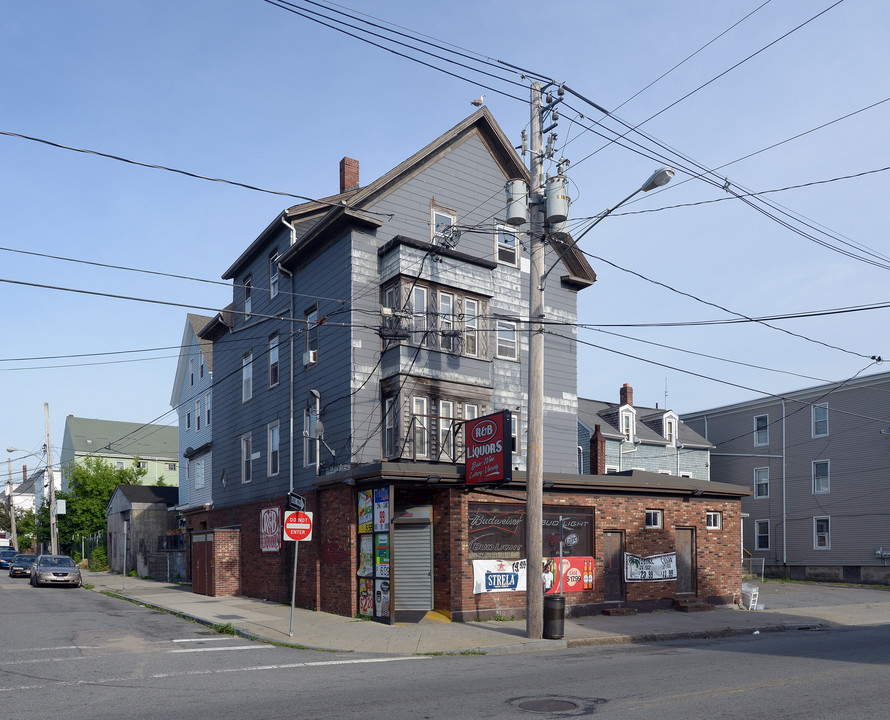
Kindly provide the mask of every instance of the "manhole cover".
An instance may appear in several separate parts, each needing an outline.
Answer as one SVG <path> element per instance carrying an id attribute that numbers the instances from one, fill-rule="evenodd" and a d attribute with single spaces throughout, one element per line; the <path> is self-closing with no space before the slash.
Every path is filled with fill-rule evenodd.
<path id="1" fill-rule="evenodd" d="M 538 699 L 525 701 L 519 704 L 520 708 L 527 711 L 544 713 L 561 712 L 570 712 L 578 709 L 579 705 L 571 701 L 549 698 L 544 699 Z"/>

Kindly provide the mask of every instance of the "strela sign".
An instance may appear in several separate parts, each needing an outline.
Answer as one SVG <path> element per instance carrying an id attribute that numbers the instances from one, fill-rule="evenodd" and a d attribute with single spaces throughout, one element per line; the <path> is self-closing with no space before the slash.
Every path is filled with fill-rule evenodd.
<path id="1" fill-rule="evenodd" d="M 512 413 L 508 410 L 499 412 L 468 421 L 464 424 L 465 438 L 465 479 L 467 484 L 510 482 L 512 476 L 511 458 L 512 454 L 511 432 L 512 424 Z"/>

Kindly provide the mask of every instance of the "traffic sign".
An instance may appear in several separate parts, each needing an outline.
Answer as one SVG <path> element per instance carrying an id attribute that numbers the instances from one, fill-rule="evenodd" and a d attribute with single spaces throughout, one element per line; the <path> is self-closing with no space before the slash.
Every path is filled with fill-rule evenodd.
<path id="1" fill-rule="evenodd" d="M 283 529 L 284 531 L 284 539 L 290 541 L 304 541 L 311 540 L 312 532 L 312 512 L 290 511 L 285 513 Z"/>
<path id="2" fill-rule="evenodd" d="M 299 511 L 305 510 L 305 498 L 298 494 L 293 492 L 289 492 L 288 497 L 288 505 L 289 509 Z"/>

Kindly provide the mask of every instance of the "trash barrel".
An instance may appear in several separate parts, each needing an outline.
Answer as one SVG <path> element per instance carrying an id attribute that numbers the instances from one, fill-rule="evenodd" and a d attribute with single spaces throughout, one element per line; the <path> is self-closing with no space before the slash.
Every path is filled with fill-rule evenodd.
<path id="1" fill-rule="evenodd" d="M 543 620 L 543 637 L 547 639 L 562 639 L 564 635 L 565 597 L 557 595 L 544 595 Z"/>

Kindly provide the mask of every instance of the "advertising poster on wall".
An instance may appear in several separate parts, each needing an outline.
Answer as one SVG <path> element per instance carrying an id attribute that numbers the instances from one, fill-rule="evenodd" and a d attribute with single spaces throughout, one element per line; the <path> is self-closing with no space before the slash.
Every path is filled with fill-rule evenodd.
<path id="1" fill-rule="evenodd" d="M 648 582 L 677 580 L 676 556 L 675 552 L 644 556 L 639 556 L 625 553 L 625 581 L 630 582 Z"/>
<path id="2" fill-rule="evenodd" d="M 373 535 L 365 535 L 360 537 L 359 546 L 359 561 L 357 573 L 358 577 L 372 577 L 374 572 L 373 551 Z"/>
<path id="3" fill-rule="evenodd" d="M 367 578 L 361 578 L 359 581 L 359 613 L 361 616 L 370 617 L 374 609 L 374 583 L 373 579 Z"/>
<path id="4" fill-rule="evenodd" d="M 368 490 L 363 490 L 358 492 L 358 534 L 373 532 L 373 504 L 372 491 Z"/>
<path id="5" fill-rule="evenodd" d="M 282 547 L 282 512 L 280 507 L 266 507 L 261 510 L 260 527 L 260 543 L 262 552 L 279 552 Z"/>
<path id="6" fill-rule="evenodd" d="M 390 617 L 391 598 L 390 591 L 390 581 L 386 579 L 377 579 L 375 582 L 375 615 L 379 617 Z"/>
<path id="7" fill-rule="evenodd" d="M 569 557 L 563 556 L 561 566 L 559 556 L 543 558 L 544 568 L 542 575 L 542 581 L 545 594 L 563 594 L 581 592 L 594 589 L 594 557 Z M 559 585 L 562 578 L 562 586 Z"/>
<path id="8" fill-rule="evenodd" d="M 373 528 L 375 532 L 389 532 L 390 518 L 389 487 L 377 488 L 373 491 L 374 495 Z"/>
<path id="9" fill-rule="evenodd" d="M 525 591 L 527 587 L 527 562 L 524 558 L 519 560 L 473 560 L 474 586 L 474 594 L 493 592 L 506 592 Z"/>
<path id="10" fill-rule="evenodd" d="M 375 563 L 376 567 L 375 574 L 378 577 L 382 577 L 386 578 L 390 577 L 390 558 L 389 533 L 377 533 L 375 540 Z"/>

